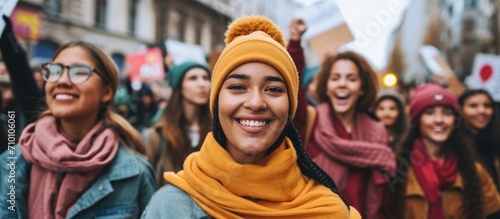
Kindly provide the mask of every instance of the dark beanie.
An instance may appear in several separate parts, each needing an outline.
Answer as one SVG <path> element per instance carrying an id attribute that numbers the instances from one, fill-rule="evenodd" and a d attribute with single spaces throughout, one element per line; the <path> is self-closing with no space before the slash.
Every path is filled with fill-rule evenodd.
<path id="1" fill-rule="evenodd" d="M 205 70 L 208 74 L 210 77 L 210 71 L 207 66 L 201 64 L 196 62 L 188 61 L 188 62 L 181 63 L 183 64 L 173 66 L 170 70 L 168 74 L 169 81 L 173 91 L 174 90 L 178 88 L 179 88 L 181 83 L 184 76 L 190 69 L 195 68 L 201 68 Z"/>
<path id="2" fill-rule="evenodd" d="M 415 88 L 414 93 L 410 98 L 410 112 L 411 122 L 414 124 L 424 109 L 431 107 L 438 106 L 443 106 L 451 108 L 458 116 L 460 113 L 460 108 L 457 99 L 453 93 L 442 87 L 438 85 L 434 84 L 424 84 Z"/>

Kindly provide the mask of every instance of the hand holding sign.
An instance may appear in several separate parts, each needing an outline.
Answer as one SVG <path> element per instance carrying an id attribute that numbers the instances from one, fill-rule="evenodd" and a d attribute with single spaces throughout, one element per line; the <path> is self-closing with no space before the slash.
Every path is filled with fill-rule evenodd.
<path id="1" fill-rule="evenodd" d="M 493 69 L 491 65 L 490 64 L 486 64 L 482 66 L 480 70 L 480 78 L 483 84 L 487 82 L 491 77 L 493 73 Z"/>

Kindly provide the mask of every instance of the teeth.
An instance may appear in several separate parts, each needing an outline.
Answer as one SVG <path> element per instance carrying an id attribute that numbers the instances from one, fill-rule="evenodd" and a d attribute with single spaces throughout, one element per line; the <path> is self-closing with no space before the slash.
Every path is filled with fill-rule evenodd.
<path id="1" fill-rule="evenodd" d="M 337 93 L 337 95 L 336 93 L 337 97 L 342 98 L 344 98 L 348 96 L 348 94 L 346 93 Z"/>
<path id="2" fill-rule="evenodd" d="M 57 94 L 55 98 L 56 99 L 61 100 L 65 100 L 74 99 L 74 96 L 66 94 Z"/>
<path id="3" fill-rule="evenodd" d="M 263 121 L 247 120 L 239 120 L 239 123 L 245 126 L 256 127 L 261 127 L 265 125 L 266 125 L 267 122 Z"/>

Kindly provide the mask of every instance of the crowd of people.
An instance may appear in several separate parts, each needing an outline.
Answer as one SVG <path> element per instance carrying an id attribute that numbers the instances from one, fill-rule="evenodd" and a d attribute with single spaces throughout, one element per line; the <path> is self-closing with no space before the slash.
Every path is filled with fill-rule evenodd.
<path id="1" fill-rule="evenodd" d="M 299 18 L 290 22 L 290 38 L 287 43 L 282 32 L 270 19 L 258 16 L 244 16 L 233 21 L 226 32 L 226 45 L 212 70 L 202 63 L 188 62 L 165 66 L 171 95 L 163 98 L 145 83 L 137 92 L 130 88 L 130 82 L 120 82 L 117 68 L 110 56 L 91 43 L 79 41 L 65 44 L 54 55 L 51 61 L 31 70 L 25 53 L 14 38 L 9 19 L 4 16 L 7 25 L 0 39 L 0 48 L 3 58 L 0 62 L 1 119 L 0 138 L 3 152 L 0 156 L 0 218 L 353 218 L 386 219 L 393 218 L 500 218 L 500 150 L 496 144 L 500 131 L 500 120 L 493 98 L 487 91 L 479 89 L 467 90 L 458 97 L 441 85 L 430 83 L 418 85 L 407 98 L 390 89 L 380 90 L 376 72 L 362 55 L 352 51 L 341 51 L 325 56 L 316 74 L 304 67 L 306 59 L 301 42 L 308 25 Z M 8 120 L 13 111 L 17 119 Z"/>

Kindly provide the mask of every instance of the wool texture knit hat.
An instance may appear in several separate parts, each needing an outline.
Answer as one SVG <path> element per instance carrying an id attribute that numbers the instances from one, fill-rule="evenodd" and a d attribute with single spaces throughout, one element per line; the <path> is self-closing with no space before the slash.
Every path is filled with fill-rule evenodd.
<path id="1" fill-rule="evenodd" d="M 413 96 L 410 97 L 410 112 L 411 122 L 415 123 L 424 109 L 435 106 L 443 106 L 451 108 L 455 113 L 456 115 L 460 115 L 460 108 L 456 97 L 451 92 L 444 88 L 438 85 L 434 84 L 424 84 L 415 88 Z"/>
<path id="2" fill-rule="evenodd" d="M 229 25 L 225 37 L 226 47 L 221 54 L 213 70 L 211 85 L 210 104 L 210 110 L 214 115 L 214 106 L 216 102 L 222 85 L 229 73 L 242 64 L 253 62 L 259 62 L 267 64 L 275 68 L 281 74 L 285 81 L 288 93 L 290 105 L 290 121 L 294 116 L 297 108 L 299 83 L 297 70 L 293 61 L 286 49 L 285 40 L 281 31 L 272 21 L 264 17 L 258 16 L 245 16 L 234 21 Z"/>
<path id="3" fill-rule="evenodd" d="M 184 76 L 190 69 L 197 68 L 201 68 L 210 73 L 210 71 L 207 66 L 201 64 L 196 62 L 190 61 L 188 61 L 176 66 L 172 67 L 168 74 L 169 81 L 172 88 L 172 90 L 174 90 L 181 87 L 180 86 L 180 85 Z"/>

